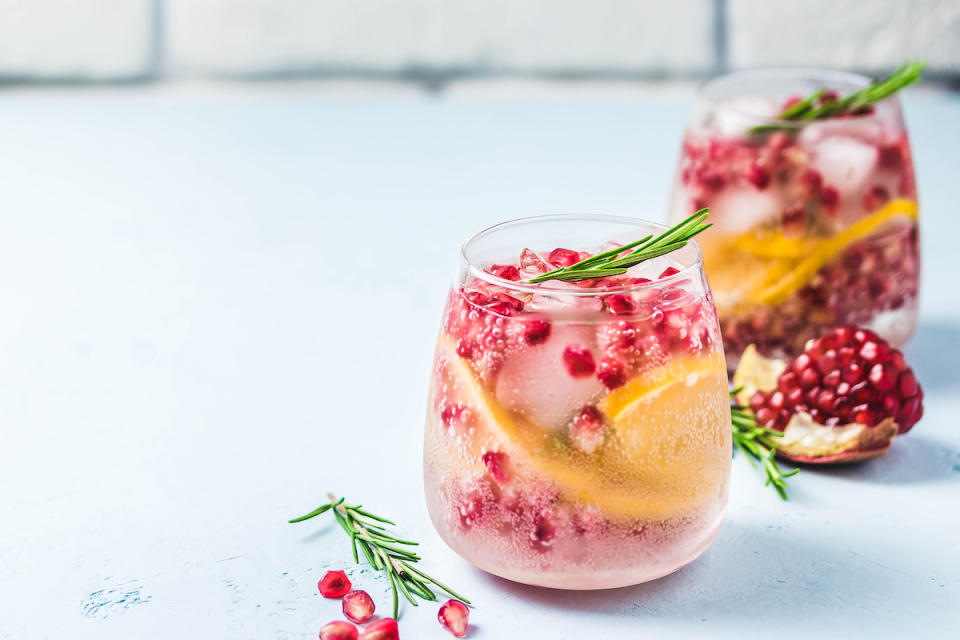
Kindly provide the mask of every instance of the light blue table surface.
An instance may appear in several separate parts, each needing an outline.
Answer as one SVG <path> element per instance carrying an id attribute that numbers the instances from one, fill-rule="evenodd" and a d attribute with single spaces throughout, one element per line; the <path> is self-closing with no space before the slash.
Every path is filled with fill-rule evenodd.
<path id="1" fill-rule="evenodd" d="M 330 489 L 396 518 L 405 534 L 423 542 L 425 566 L 474 599 L 472 638 L 956 637 L 960 626 L 960 286 L 960 97 L 919 88 L 905 101 L 917 163 L 923 218 L 924 288 L 920 328 L 906 352 L 927 392 L 925 419 L 884 458 L 848 469 L 805 470 L 791 481 L 791 501 L 782 503 L 743 459 L 735 459 L 727 522 L 713 546 L 690 566 L 664 579 L 627 589 L 584 593 L 550 591 L 511 584 L 476 571 L 444 546 L 428 522 L 422 496 L 420 441 L 433 340 L 459 245 L 471 232 L 500 220 L 546 212 L 615 212 L 662 219 L 691 93 L 687 90 L 579 85 L 569 88 L 461 86 L 445 97 L 392 88 L 264 85 L 224 89 L 201 87 L 7 91 L 0 94 L 0 601 L 1 639 L 313 638 L 339 607 L 315 593 L 324 568 L 349 565 L 347 542 L 328 522 L 293 526 L 284 521 L 317 505 Z M 401 612 L 403 639 L 447 638 L 430 604 Z M 381 613 L 390 607 L 383 582 L 367 569 L 349 568 L 356 584 L 375 595 Z"/>

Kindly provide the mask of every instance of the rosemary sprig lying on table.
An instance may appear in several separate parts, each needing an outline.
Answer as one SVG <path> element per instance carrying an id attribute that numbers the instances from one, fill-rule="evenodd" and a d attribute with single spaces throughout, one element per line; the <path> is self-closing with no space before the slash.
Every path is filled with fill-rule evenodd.
<path id="1" fill-rule="evenodd" d="M 689 240 L 713 225 L 704 223 L 709 214 L 708 209 L 704 208 L 656 237 L 650 235 L 622 246 L 598 254 L 580 261 L 572 265 L 544 273 L 527 281 L 533 283 L 555 280 L 573 282 L 625 274 L 629 268 L 647 260 L 673 252 L 685 246 Z"/>
<path id="2" fill-rule="evenodd" d="M 365 510 L 359 505 L 347 505 L 344 498 L 337 499 L 334 495 L 328 494 L 329 502 L 302 516 L 289 520 L 290 523 L 302 522 L 332 510 L 334 516 L 341 527 L 350 537 L 354 562 L 359 564 L 358 547 L 371 567 L 386 574 L 390 583 L 393 600 L 393 618 L 397 619 L 399 606 L 398 589 L 413 606 L 419 606 L 414 596 L 435 602 L 438 598 L 428 585 L 434 585 L 455 598 L 467 604 L 471 604 L 469 600 L 459 595 L 443 584 L 412 565 L 422 558 L 403 546 L 419 546 L 417 542 L 401 539 L 387 532 L 384 525 L 396 526 L 394 522 Z"/>
<path id="3" fill-rule="evenodd" d="M 887 98 L 903 88 L 917 81 L 926 67 L 927 62 L 907 62 L 885 79 L 876 81 L 869 86 L 842 98 L 823 102 L 817 106 L 816 102 L 826 93 L 826 89 L 821 89 L 787 108 L 777 115 L 775 119 L 784 120 L 809 121 L 856 113 L 860 109 Z M 776 130 L 793 129 L 789 124 L 756 125 L 750 129 L 750 133 L 764 133 Z"/>
<path id="4" fill-rule="evenodd" d="M 755 459 L 761 463 L 766 474 L 767 478 L 765 485 L 772 485 L 782 499 L 787 500 L 786 490 L 787 486 L 785 479 L 799 473 L 798 468 L 784 474 L 778 467 L 775 458 L 777 444 L 774 439 L 784 437 L 781 432 L 765 428 L 758 425 L 752 411 L 736 402 L 734 398 L 742 389 L 736 389 L 730 392 L 733 435 L 733 443 L 744 455 L 753 467 L 756 467 Z"/>

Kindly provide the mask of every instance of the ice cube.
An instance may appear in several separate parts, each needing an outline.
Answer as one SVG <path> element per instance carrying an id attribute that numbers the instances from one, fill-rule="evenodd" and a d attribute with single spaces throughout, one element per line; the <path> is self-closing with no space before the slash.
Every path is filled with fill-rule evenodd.
<path id="1" fill-rule="evenodd" d="M 785 207 L 775 188 L 770 187 L 761 191 L 750 185 L 745 186 L 731 186 L 711 197 L 707 203 L 711 211 L 711 221 L 717 226 L 717 230 L 732 234 L 742 234 L 759 225 L 778 218 Z"/>
<path id="2" fill-rule="evenodd" d="M 854 195 L 863 189 L 873 173 L 876 165 L 879 153 L 877 147 L 846 135 L 834 135 L 824 139 L 811 147 L 812 157 L 810 167 L 820 172 L 824 184 L 835 187 L 842 197 Z"/>
<path id="3" fill-rule="evenodd" d="M 549 338 L 544 343 L 536 345 L 522 345 L 509 353 L 498 376 L 495 390 L 497 399 L 502 405 L 519 413 L 536 424 L 551 431 L 566 428 L 583 406 L 595 402 L 605 389 L 595 376 L 575 378 L 570 375 L 564 365 L 562 355 L 568 345 L 575 344 L 588 348 L 598 358 L 595 330 L 588 324 L 561 324 L 554 322 Z"/>
<path id="4" fill-rule="evenodd" d="M 712 115 L 711 130 L 724 136 L 734 137 L 743 135 L 750 127 L 760 124 L 776 116 L 780 109 L 778 103 L 772 99 L 760 96 L 743 96 L 722 101 L 717 106 Z"/>

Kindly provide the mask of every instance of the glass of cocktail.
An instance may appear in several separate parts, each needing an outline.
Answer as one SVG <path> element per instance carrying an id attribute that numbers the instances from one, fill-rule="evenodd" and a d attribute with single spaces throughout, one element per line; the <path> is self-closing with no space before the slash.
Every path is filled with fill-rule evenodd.
<path id="1" fill-rule="evenodd" d="M 709 207 L 715 227 L 702 242 L 705 267 L 717 303 L 726 353 L 732 368 L 750 343 L 767 357 L 796 357 L 806 342 L 841 324 L 871 328 L 897 348 L 906 342 L 915 328 L 920 267 L 917 230 L 918 208 L 911 148 L 897 97 L 868 102 L 879 95 L 867 77 L 834 71 L 781 69 L 738 72 L 709 81 L 701 88 L 686 130 L 672 200 L 670 219 L 681 219 L 693 207 Z M 923 65 L 906 65 L 881 86 L 889 93 L 915 79 Z"/>
<path id="2" fill-rule="evenodd" d="M 703 273 L 700 249 L 694 242 L 631 267 L 625 273 L 582 280 L 533 280 L 599 253 L 616 255 L 621 245 L 647 236 L 663 237 L 664 227 L 630 218 L 594 215 L 533 217 L 500 224 L 478 233 L 463 245 L 459 272 L 448 296 L 432 370 L 424 449 L 424 475 L 428 511 L 440 535 L 455 551 L 483 570 L 522 583 L 569 589 L 599 589 L 634 584 L 663 576 L 692 561 L 709 545 L 719 529 L 727 500 L 731 452 L 731 431 L 726 370 L 715 307 Z"/>

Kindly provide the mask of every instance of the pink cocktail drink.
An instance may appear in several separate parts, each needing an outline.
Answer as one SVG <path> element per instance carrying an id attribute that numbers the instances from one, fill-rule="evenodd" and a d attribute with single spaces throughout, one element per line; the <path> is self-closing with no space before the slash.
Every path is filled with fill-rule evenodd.
<path id="1" fill-rule="evenodd" d="M 867 326 L 898 347 L 906 342 L 915 328 L 919 279 L 916 187 L 910 146 L 898 99 L 894 96 L 854 112 L 822 120 L 777 120 L 784 108 L 819 89 L 825 89 L 815 104 L 837 99 L 869 84 L 868 78 L 835 72 L 770 70 L 738 73 L 712 80 L 702 88 L 686 132 L 673 195 L 671 219 L 683 218 L 692 207 L 709 207 L 715 227 L 702 241 L 706 271 L 715 296 L 727 355 L 732 368 L 748 344 L 755 344 L 762 354 L 772 357 L 794 357 L 808 340 L 840 325 Z"/>
<path id="2" fill-rule="evenodd" d="M 595 253 L 663 229 L 636 220 L 606 216 L 547 216 L 498 225 L 479 234 L 465 244 L 461 269 L 446 304 L 433 367 L 425 436 L 424 469 L 428 510 L 439 533 L 454 550 L 481 569 L 515 581 L 558 588 L 589 589 L 630 585 L 665 575 L 693 560 L 708 546 L 720 526 L 727 498 L 731 451 L 730 418 L 725 364 L 713 301 L 702 272 L 699 249 L 695 244 L 631 268 L 627 275 L 574 283 L 553 281 L 531 284 L 527 280 Z"/>

